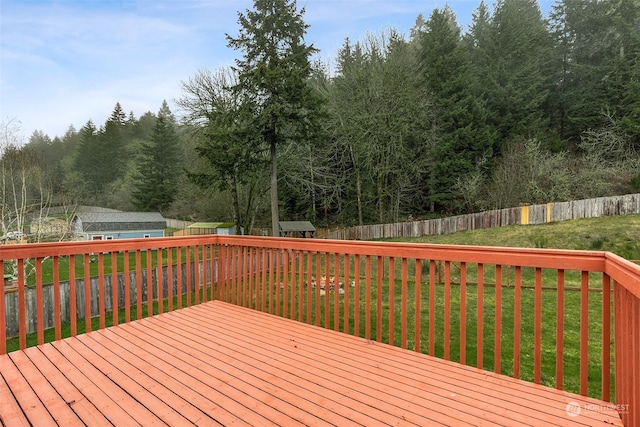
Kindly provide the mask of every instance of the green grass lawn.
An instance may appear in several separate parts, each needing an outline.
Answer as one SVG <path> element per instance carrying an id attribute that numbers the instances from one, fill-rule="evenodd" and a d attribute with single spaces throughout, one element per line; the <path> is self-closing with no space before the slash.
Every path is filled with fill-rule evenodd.
<path id="1" fill-rule="evenodd" d="M 421 242 L 425 243 L 515 247 L 529 247 L 581 250 L 600 250 L 609 251 L 631 260 L 640 260 L 640 215 L 618 216 L 594 218 L 558 222 L 540 225 L 522 225 L 499 227 L 483 230 L 465 231 L 451 234 L 436 236 L 425 236 L 418 238 L 394 239 L 387 239 L 392 241 Z"/>

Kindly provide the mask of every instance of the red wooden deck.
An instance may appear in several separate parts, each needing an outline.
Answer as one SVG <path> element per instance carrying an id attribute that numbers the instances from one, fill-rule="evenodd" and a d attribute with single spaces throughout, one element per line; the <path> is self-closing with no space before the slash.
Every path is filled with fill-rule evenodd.
<path id="1" fill-rule="evenodd" d="M 617 412 L 608 409 L 603 402 L 518 380 L 428 356 L 217 301 L 215 301 L 0 356 L 0 421 L 5 425 L 233 425 L 363 425 L 367 426 L 384 425 L 518 425 L 622 425 Z"/>

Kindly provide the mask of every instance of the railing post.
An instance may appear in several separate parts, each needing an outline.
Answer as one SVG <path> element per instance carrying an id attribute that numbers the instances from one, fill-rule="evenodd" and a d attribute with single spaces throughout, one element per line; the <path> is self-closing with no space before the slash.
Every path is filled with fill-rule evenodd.
<path id="1" fill-rule="evenodd" d="M 5 292 L 4 285 L 5 287 L 4 281 L 0 287 L 0 355 L 5 354 L 6 352 L 6 321 L 5 300 Z"/>
<path id="2" fill-rule="evenodd" d="M 615 382 L 616 386 L 615 397 L 615 403 L 625 426 L 640 426 L 640 298 L 614 280 L 614 314 L 615 324 L 614 328 L 615 354 Z"/>

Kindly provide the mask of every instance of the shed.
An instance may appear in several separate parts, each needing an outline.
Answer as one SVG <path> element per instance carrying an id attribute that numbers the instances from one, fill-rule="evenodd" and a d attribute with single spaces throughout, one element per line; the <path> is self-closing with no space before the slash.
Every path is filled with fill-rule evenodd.
<path id="1" fill-rule="evenodd" d="M 212 222 L 197 222 L 192 224 L 187 227 L 188 235 L 222 234 L 223 235 L 236 234 L 236 227 L 234 223 Z"/>
<path id="2" fill-rule="evenodd" d="M 307 237 L 314 238 L 316 230 L 312 223 L 308 221 L 279 221 L 280 237 L 301 237 L 305 238 Z"/>
<path id="3" fill-rule="evenodd" d="M 75 234 L 82 239 L 89 240 L 104 240 L 134 238 L 140 238 L 163 237 L 166 227 L 166 221 L 159 212 L 79 212 L 74 217 L 72 224 L 72 228 Z"/>

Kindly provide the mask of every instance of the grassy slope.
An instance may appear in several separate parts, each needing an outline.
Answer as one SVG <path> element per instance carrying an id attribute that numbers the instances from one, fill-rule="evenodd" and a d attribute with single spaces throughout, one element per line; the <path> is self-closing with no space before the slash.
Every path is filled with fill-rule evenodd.
<path id="1" fill-rule="evenodd" d="M 640 214 L 614 217 L 605 217 L 559 222 L 541 225 L 513 226 L 500 227 L 482 230 L 470 231 L 438 236 L 426 236 L 418 238 L 404 239 L 393 239 L 405 241 L 442 244 L 451 244 L 514 247 L 531 247 L 565 249 L 592 250 L 603 250 L 612 252 L 628 259 L 640 260 Z"/>

